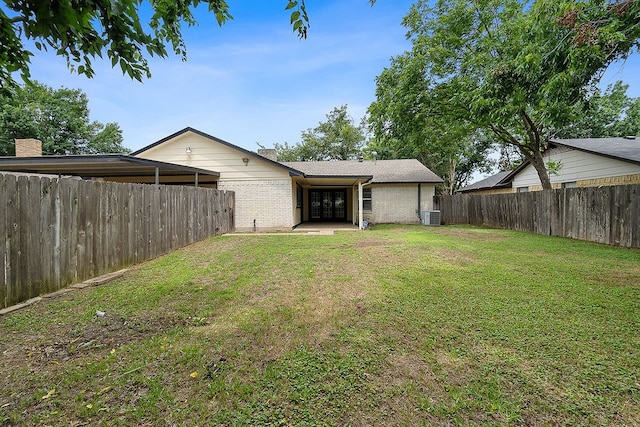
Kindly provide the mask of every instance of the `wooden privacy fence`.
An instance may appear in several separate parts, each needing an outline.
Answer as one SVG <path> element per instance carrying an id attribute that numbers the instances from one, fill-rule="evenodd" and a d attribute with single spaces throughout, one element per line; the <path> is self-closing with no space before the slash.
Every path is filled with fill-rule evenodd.
<path id="1" fill-rule="evenodd" d="M 519 193 L 478 195 L 465 194 L 436 196 L 434 204 L 441 212 L 441 219 L 444 224 L 467 224 L 522 231 L 554 236 L 566 237 L 632 248 L 640 248 L 640 185 L 577 188 Z"/>
<path id="2" fill-rule="evenodd" d="M 4 236 L 4 242 L 0 242 L 0 263 L 4 264 L 0 272 L 0 309 L 40 295 L 53 292 L 69 285 L 149 259 L 206 238 L 232 231 L 234 226 L 234 193 L 211 189 L 180 186 L 163 186 L 86 181 L 74 179 L 6 175 L 0 174 L 0 236 Z"/>

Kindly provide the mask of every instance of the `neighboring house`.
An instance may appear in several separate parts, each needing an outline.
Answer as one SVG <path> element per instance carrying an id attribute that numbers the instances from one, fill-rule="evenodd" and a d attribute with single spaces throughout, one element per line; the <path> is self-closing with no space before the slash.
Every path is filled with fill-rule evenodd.
<path id="1" fill-rule="evenodd" d="M 640 184 L 640 140 L 632 137 L 622 138 L 595 138 L 552 140 L 543 155 L 545 163 L 553 162 L 559 165 L 559 169 L 556 174 L 551 174 L 550 178 L 553 188 L 589 187 L 615 185 Z M 493 193 L 537 191 L 542 189 L 537 173 L 529 162 L 525 162 L 513 171 L 502 172 L 461 189 L 460 193 Z"/>
<path id="2" fill-rule="evenodd" d="M 361 225 L 363 221 L 374 223 L 420 223 L 420 212 L 432 209 L 436 184 L 443 183 L 442 179 L 416 160 L 340 161 L 318 162 L 277 162 L 274 150 L 260 150 L 260 155 L 194 129 L 186 128 L 131 154 L 137 157 L 219 172 L 218 189 L 235 191 L 235 220 L 236 230 L 243 231 L 290 230 L 302 222 L 311 221 L 346 221 Z"/>
<path id="3" fill-rule="evenodd" d="M 458 193 L 490 193 L 494 194 L 499 193 L 509 193 L 513 192 L 511 185 L 511 181 L 507 179 L 510 175 L 512 171 L 501 171 L 501 172 L 483 179 L 458 190 Z"/>

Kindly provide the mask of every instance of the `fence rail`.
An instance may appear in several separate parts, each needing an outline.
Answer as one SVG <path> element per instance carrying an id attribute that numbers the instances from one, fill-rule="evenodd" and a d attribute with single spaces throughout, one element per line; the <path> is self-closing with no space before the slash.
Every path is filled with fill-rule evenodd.
<path id="1" fill-rule="evenodd" d="M 0 174 L 0 199 L 3 205 L 0 211 L 0 235 L 5 237 L 0 247 L 0 308 L 7 307 L 42 294 L 53 292 L 74 283 L 150 259 L 208 237 L 232 231 L 234 226 L 234 193 L 219 190 L 181 186 L 162 186 L 86 181 L 73 179 L 7 175 Z"/>
<path id="2" fill-rule="evenodd" d="M 476 195 L 470 194 L 446 195 L 436 196 L 434 204 L 441 212 L 441 219 L 444 224 L 467 224 L 530 232 L 546 235 L 566 237 L 632 248 L 640 248 L 640 185 L 626 185 L 549 190 L 521 193 Z"/>

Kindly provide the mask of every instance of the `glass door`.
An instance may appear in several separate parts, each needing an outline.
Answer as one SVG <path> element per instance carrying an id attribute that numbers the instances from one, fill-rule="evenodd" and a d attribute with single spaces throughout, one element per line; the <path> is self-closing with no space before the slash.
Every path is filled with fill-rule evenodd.
<path id="1" fill-rule="evenodd" d="M 329 221 L 335 221 L 346 220 L 346 190 L 310 190 L 310 220 Z"/>
<path id="2" fill-rule="evenodd" d="M 311 220 L 318 220 L 322 219 L 322 212 L 321 193 L 318 191 L 310 191 L 310 204 L 311 204 L 310 208 Z"/>

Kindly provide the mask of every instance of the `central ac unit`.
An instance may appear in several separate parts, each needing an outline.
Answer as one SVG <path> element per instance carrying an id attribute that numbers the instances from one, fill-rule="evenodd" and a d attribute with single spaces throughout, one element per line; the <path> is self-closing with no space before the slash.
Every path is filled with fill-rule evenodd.
<path id="1" fill-rule="evenodd" d="M 441 214 L 439 210 L 433 210 L 431 211 L 423 211 L 422 214 L 422 225 L 433 226 L 437 226 L 441 225 Z"/>

